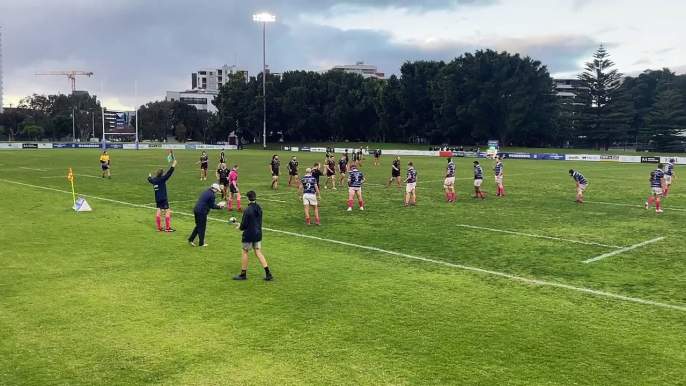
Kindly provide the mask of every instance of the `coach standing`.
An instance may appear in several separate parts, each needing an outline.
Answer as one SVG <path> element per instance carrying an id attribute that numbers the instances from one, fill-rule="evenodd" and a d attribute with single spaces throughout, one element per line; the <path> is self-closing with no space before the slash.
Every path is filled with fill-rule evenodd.
<path id="1" fill-rule="evenodd" d="M 210 209 L 223 209 L 223 202 L 220 206 L 215 204 L 215 194 L 221 190 L 219 185 L 215 183 L 207 190 L 202 193 L 197 202 L 194 208 L 195 227 L 188 240 L 191 246 L 195 246 L 194 240 L 195 241 L 196 235 L 199 239 L 199 246 L 204 247 L 209 246 L 204 241 L 207 222 L 207 217 L 209 213 Z"/>
<path id="2" fill-rule="evenodd" d="M 241 222 L 236 229 L 243 232 L 242 239 L 242 270 L 240 275 L 234 276 L 233 280 L 247 280 L 248 251 L 253 248 L 256 255 L 265 270 L 265 276 L 264 280 L 269 281 L 274 280 L 265 258 L 261 251 L 262 229 L 262 212 L 261 208 L 256 202 L 256 193 L 250 190 L 247 194 L 249 205 L 245 211 Z"/>

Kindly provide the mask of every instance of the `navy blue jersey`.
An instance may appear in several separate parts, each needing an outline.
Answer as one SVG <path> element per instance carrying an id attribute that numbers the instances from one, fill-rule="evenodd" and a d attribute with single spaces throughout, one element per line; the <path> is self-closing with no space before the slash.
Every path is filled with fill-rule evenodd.
<path id="1" fill-rule="evenodd" d="M 414 167 L 410 167 L 407 171 L 407 183 L 416 183 L 417 179 L 417 173 Z"/>
<path id="2" fill-rule="evenodd" d="M 306 194 L 315 194 L 316 192 L 317 181 L 315 177 L 311 175 L 307 175 L 301 179 L 301 184 L 303 188 L 303 193 Z"/>
<path id="3" fill-rule="evenodd" d="M 499 176 L 502 170 L 503 170 L 503 166 L 501 162 L 497 162 L 495 166 L 494 171 L 496 176 Z"/>
<path id="4" fill-rule="evenodd" d="M 148 181 L 152 184 L 155 196 L 155 201 L 157 202 L 167 200 L 167 194 L 166 181 L 170 178 L 174 171 L 174 167 L 170 167 L 170 168 L 165 175 L 158 177 L 148 177 Z"/>
<path id="5" fill-rule="evenodd" d="M 350 172 L 349 177 L 350 183 L 350 187 L 361 187 L 364 177 L 363 173 L 356 169 L 354 169 Z"/>
<path id="6" fill-rule="evenodd" d="M 574 172 L 572 176 L 572 177 L 575 181 L 581 185 L 587 185 L 588 183 L 584 176 L 580 173 L 576 172 Z"/>
<path id="7" fill-rule="evenodd" d="M 483 179 L 483 171 L 480 165 L 475 165 L 474 170 L 474 179 L 476 180 Z"/>
<path id="8" fill-rule="evenodd" d="M 651 187 L 657 188 L 661 188 L 662 186 L 662 179 L 663 179 L 665 175 L 663 171 L 659 169 L 656 169 L 655 171 L 651 173 Z"/>
<path id="9" fill-rule="evenodd" d="M 446 170 L 446 177 L 455 177 L 455 165 L 453 162 L 449 162 L 447 165 Z"/>
<path id="10" fill-rule="evenodd" d="M 664 174 L 668 176 L 672 176 L 673 174 L 674 165 L 672 163 L 668 163 L 665 165 L 665 169 Z"/>

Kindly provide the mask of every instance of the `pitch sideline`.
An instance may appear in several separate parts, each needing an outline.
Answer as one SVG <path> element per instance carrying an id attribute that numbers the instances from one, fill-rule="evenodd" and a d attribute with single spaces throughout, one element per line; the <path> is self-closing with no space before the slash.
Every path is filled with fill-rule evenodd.
<path id="1" fill-rule="evenodd" d="M 515 281 L 542 286 L 565 289 L 573 291 L 635 303 L 686 312 L 686 306 L 682 306 L 660 302 L 582 287 L 573 286 L 567 284 L 534 279 L 516 275 L 437 260 L 422 257 L 384 249 L 314 236 L 268 228 L 262 228 L 265 230 L 271 232 L 325 242 L 342 245 L 414 260 L 446 266 L 462 270 L 500 277 Z M 149 206 L 93 196 L 81 194 L 82 197 L 134 207 L 150 209 Z M 7 183 L 35 188 L 66 194 L 71 194 L 73 192 L 46 187 L 8 180 L 0 179 L 0 181 Z M 229 223 L 228 220 L 219 219 L 208 217 L 209 220 L 225 223 Z M 181 212 L 173 212 L 177 214 L 189 217 L 194 217 L 193 214 Z"/>

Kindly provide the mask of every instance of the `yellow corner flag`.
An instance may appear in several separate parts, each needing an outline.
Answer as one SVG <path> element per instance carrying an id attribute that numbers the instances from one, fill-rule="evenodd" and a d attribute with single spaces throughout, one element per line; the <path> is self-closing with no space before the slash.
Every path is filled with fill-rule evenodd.
<path id="1" fill-rule="evenodd" d="M 70 167 L 67 178 L 71 183 L 72 193 L 73 197 L 74 207 L 73 207 L 76 211 L 76 200 L 74 187 L 73 176 L 73 171 Z"/>

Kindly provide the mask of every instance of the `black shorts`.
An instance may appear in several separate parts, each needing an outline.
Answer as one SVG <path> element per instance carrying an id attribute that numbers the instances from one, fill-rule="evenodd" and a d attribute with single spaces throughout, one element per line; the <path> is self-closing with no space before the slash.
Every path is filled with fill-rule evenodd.
<path id="1" fill-rule="evenodd" d="M 206 163 L 201 163 L 201 170 L 207 170 L 208 168 L 208 164 Z"/>
<path id="2" fill-rule="evenodd" d="M 227 180 L 220 180 L 219 184 L 225 187 L 229 186 L 229 181 Z"/>
<path id="3" fill-rule="evenodd" d="M 277 170 L 278 171 L 274 171 L 272 174 L 273 177 L 278 177 L 279 175 L 279 171 Z"/>
<path id="4" fill-rule="evenodd" d="M 374 156 L 375 158 L 379 158 L 380 156 L 380 154 L 379 153 L 375 153 Z"/>
<path id="5" fill-rule="evenodd" d="M 169 204 L 167 199 L 160 201 L 156 201 L 156 208 L 165 210 L 168 209 L 169 209 Z"/>
<path id="6" fill-rule="evenodd" d="M 297 176 L 298 174 L 298 172 L 296 171 L 290 170 L 289 172 L 289 176 Z"/>
<path id="7" fill-rule="evenodd" d="M 238 188 L 231 184 L 230 186 L 229 184 L 230 192 L 231 193 L 238 193 Z"/>
<path id="8" fill-rule="evenodd" d="M 103 171 L 107 170 L 109 169 L 109 165 L 105 164 L 102 164 L 101 167 Z"/>
<path id="9" fill-rule="evenodd" d="M 400 177 L 400 171 L 392 170 L 392 178 L 395 178 Z"/>
<path id="10" fill-rule="evenodd" d="M 335 173 L 329 172 L 327 170 L 326 175 L 327 177 L 331 177 L 335 175 Z"/>

